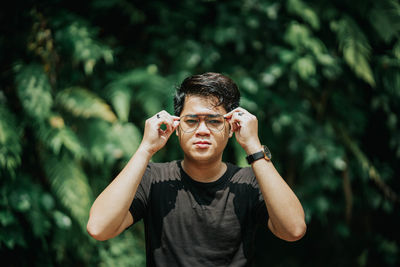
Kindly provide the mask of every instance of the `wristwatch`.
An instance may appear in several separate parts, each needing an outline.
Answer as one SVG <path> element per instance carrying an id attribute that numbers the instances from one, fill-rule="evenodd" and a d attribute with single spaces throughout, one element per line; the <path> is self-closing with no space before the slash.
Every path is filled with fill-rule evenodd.
<path id="1" fill-rule="evenodd" d="M 253 162 L 262 158 L 263 158 L 268 161 L 270 161 L 272 157 L 271 153 L 267 147 L 268 146 L 263 145 L 263 150 L 260 151 L 253 154 L 247 156 L 246 159 L 248 163 L 248 164 L 252 164 Z"/>

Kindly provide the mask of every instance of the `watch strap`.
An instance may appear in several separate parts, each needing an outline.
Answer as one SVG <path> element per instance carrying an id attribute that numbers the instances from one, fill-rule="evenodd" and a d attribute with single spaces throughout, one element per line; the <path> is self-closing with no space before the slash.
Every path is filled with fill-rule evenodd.
<path id="1" fill-rule="evenodd" d="M 257 160 L 265 157 L 264 151 L 261 151 L 257 152 L 253 154 L 247 156 L 246 159 L 248 163 L 248 164 L 252 164 L 253 162 Z"/>
<path id="2" fill-rule="evenodd" d="M 252 164 L 253 162 L 262 158 L 263 158 L 268 161 L 270 161 L 272 157 L 271 153 L 268 148 L 264 145 L 262 146 L 262 150 L 253 154 L 247 156 L 246 159 L 248 163 L 248 164 Z"/>

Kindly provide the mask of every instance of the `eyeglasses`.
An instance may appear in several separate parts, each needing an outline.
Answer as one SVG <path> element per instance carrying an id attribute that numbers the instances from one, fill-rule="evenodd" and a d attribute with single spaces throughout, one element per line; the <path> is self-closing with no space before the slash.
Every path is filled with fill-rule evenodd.
<path id="1" fill-rule="evenodd" d="M 214 132 L 219 132 L 223 130 L 225 125 L 225 119 L 223 115 L 217 114 L 210 114 L 208 115 L 186 115 L 181 117 L 180 120 L 180 128 L 186 133 L 190 133 L 194 131 L 199 127 L 200 121 L 200 117 L 204 117 L 204 119 L 205 123 L 209 130 L 213 131 Z"/>

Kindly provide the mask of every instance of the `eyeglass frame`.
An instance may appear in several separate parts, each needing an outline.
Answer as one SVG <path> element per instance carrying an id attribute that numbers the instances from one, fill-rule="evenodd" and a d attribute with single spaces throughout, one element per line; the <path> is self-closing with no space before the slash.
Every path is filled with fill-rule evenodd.
<path id="1" fill-rule="evenodd" d="M 179 120 L 180 121 L 185 117 L 190 117 L 199 119 L 197 123 L 197 125 L 194 129 L 190 131 L 184 131 L 182 127 L 180 122 L 179 128 L 182 129 L 183 132 L 187 133 L 191 133 L 196 131 L 200 125 L 200 119 L 199 117 L 221 117 L 224 119 L 223 128 L 222 126 L 221 130 L 213 130 L 208 126 L 207 121 L 208 120 L 205 120 L 205 124 L 208 129 L 213 132 L 220 132 L 224 130 L 225 126 L 225 121 L 228 119 L 221 114 L 216 113 L 218 114 L 188 114 L 180 117 Z"/>

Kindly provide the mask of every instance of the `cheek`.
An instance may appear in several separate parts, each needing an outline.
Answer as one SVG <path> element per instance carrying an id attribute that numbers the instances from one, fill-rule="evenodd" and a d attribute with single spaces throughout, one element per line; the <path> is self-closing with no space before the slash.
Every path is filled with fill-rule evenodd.
<path id="1" fill-rule="evenodd" d="M 187 146 L 189 143 L 190 135 L 182 132 L 181 132 L 177 133 L 177 134 L 181 147 Z"/>
<path id="2" fill-rule="evenodd" d="M 215 135 L 215 138 L 218 144 L 221 144 L 226 143 L 231 136 L 233 134 L 230 131 L 226 130 L 223 132 L 221 132 L 217 135 Z"/>

